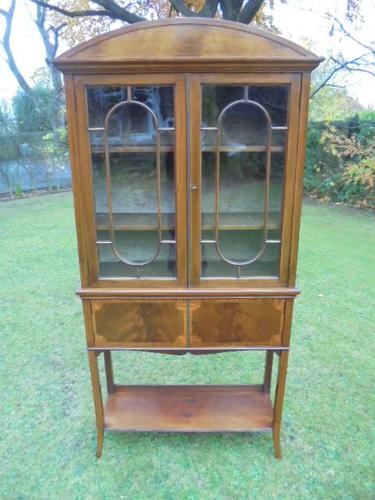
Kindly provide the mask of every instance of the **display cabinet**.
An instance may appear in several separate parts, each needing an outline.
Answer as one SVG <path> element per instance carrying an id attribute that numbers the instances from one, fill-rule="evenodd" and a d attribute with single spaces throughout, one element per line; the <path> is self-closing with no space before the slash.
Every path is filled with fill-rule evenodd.
<path id="1" fill-rule="evenodd" d="M 58 57 L 54 64 L 64 73 L 67 103 L 73 186 L 81 278 L 78 294 L 82 298 L 97 427 L 97 456 L 101 456 L 104 431 L 222 432 L 273 431 L 276 457 L 280 457 L 280 430 L 290 339 L 293 302 L 297 292 L 295 281 L 310 73 L 321 60 L 301 47 L 272 34 L 236 23 L 203 19 L 180 19 L 140 23 L 92 39 Z M 115 383 L 111 359 L 112 350 L 137 350 L 173 354 L 205 354 L 241 350 L 265 350 L 264 380 L 258 385 L 210 386 L 157 386 L 123 386 Z M 104 406 L 99 378 L 98 357 L 103 353 L 108 395 Z M 278 355 L 277 382 L 273 402 L 270 394 L 273 355 Z"/>

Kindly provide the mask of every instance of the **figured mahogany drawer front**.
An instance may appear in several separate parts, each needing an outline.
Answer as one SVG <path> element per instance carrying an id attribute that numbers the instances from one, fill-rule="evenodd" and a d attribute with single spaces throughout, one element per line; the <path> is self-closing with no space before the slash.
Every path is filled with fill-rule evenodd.
<path id="1" fill-rule="evenodd" d="M 92 310 L 95 346 L 120 347 L 186 347 L 186 302 L 182 300 L 119 300 L 117 301 L 92 301 Z"/>
<path id="2" fill-rule="evenodd" d="M 282 333 L 285 301 L 281 299 L 220 299 L 213 301 L 209 300 L 191 301 L 190 308 L 190 347 L 224 346 L 282 346 Z"/>

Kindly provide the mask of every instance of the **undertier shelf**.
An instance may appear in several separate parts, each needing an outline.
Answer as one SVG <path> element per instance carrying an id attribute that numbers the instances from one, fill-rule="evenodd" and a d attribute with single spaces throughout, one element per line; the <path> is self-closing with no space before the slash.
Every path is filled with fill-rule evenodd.
<path id="1" fill-rule="evenodd" d="M 263 392 L 263 386 L 259 385 L 185 386 L 184 385 L 162 386 L 115 386 L 115 392 L 109 394 L 104 412 L 105 418 L 105 429 L 113 431 L 196 432 L 243 432 L 272 430 L 273 424 L 273 409 L 269 395 Z"/>

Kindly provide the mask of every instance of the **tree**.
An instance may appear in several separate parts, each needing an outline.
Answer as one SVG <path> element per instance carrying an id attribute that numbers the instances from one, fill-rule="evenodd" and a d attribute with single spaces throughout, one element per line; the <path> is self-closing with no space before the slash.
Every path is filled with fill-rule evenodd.
<path id="1" fill-rule="evenodd" d="M 61 33 L 61 35 L 65 43 L 72 47 L 82 42 L 108 31 L 112 29 L 117 21 L 112 18 L 103 16 L 73 17 L 65 16 L 54 10 L 48 9 L 48 19 L 51 25 L 55 26 L 64 23 L 64 28 Z M 88 8 L 89 0 L 57 0 L 57 5 L 66 10 L 68 9 L 76 11 L 86 10 Z M 167 0 L 162 0 L 164 4 L 168 4 Z M 151 0 L 145 0 L 149 3 Z"/>
<path id="2" fill-rule="evenodd" d="M 275 0 L 138 0 L 132 1 L 122 0 L 31 0 L 29 1 L 72 19 L 83 19 L 88 18 L 95 19 L 94 24 L 99 19 L 107 21 L 119 21 L 130 24 L 146 20 L 163 17 L 171 17 L 177 15 L 188 17 L 218 17 L 247 24 L 254 20 L 261 24 L 266 20 L 265 25 L 269 27 L 269 21 L 263 17 L 262 7 L 266 4 L 273 8 Z M 360 16 L 361 0 L 346 0 L 346 18 L 351 22 Z M 287 3 L 288 0 L 278 0 L 282 3 Z"/>
<path id="3" fill-rule="evenodd" d="M 61 75 L 60 73 L 52 63 L 57 53 L 59 45 L 59 39 L 61 32 L 65 27 L 65 23 L 60 23 L 55 26 L 51 24 L 47 25 L 46 19 L 47 15 L 47 10 L 43 7 L 36 5 L 36 17 L 34 20 L 43 41 L 46 53 L 46 63 L 49 70 L 51 83 L 52 85 L 54 98 L 51 104 L 50 111 L 50 120 L 53 130 L 63 126 L 63 116 L 61 111 L 63 106 L 63 89 Z"/>
<path id="4" fill-rule="evenodd" d="M 173 15 L 173 12 L 188 17 L 206 17 L 211 18 L 216 17 L 221 14 L 224 19 L 241 22 L 247 25 L 253 19 L 265 0 L 169 0 L 169 16 Z M 88 7 L 82 8 L 69 8 L 71 1 L 66 8 L 63 2 L 64 8 L 57 4 L 42 0 L 29 0 L 40 6 L 71 18 L 76 18 L 99 17 L 103 19 L 108 19 L 121 21 L 130 24 L 146 20 L 145 14 L 153 7 L 155 9 L 156 4 L 151 1 L 147 3 L 147 9 L 142 16 L 139 12 L 139 2 L 126 2 L 122 0 L 91 0 L 91 3 L 97 8 L 91 9 L 88 1 L 80 2 Z"/>
<path id="5" fill-rule="evenodd" d="M 127 23 L 122 20 L 112 16 L 101 15 L 98 9 L 93 11 L 98 15 L 78 15 L 79 13 L 92 12 L 89 8 L 90 0 L 56 0 L 47 3 L 52 6 L 46 10 L 49 10 L 48 19 L 51 25 L 65 24 L 61 34 L 64 41 L 71 47 L 96 36 Z M 177 17 L 182 16 L 172 6 L 169 0 L 137 0 L 131 4 L 127 4 L 129 9 L 132 8 L 132 12 L 137 15 L 142 19 L 153 20 Z M 267 5 L 273 5 L 273 0 L 265 0 L 257 12 L 253 20 L 257 25 L 272 31 L 278 32 L 272 22 L 274 18 L 264 10 Z M 203 0 L 186 0 L 191 10 L 195 12 L 199 11 Z M 220 8 L 217 9 L 216 16 L 219 16 Z M 62 14 L 62 12 L 69 12 L 69 15 Z M 287 0 L 279 0 L 283 4 Z M 54 10 L 54 6 L 59 9 Z"/>
<path id="6" fill-rule="evenodd" d="M 272 23 L 272 18 L 266 16 L 264 8 L 268 5 L 273 8 L 275 0 L 137 0 L 133 2 L 121 0 L 29 0 L 33 3 L 50 11 L 52 20 L 55 25 L 65 19 L 64 39 L 72 46 L 84 40 L 109 30 L 113 23 L 135 23 L 143 20 L 163 17 L 184 16 L 216 17 L 221 16 L 225 19 L 248 24 L 253 21 L 269 29 L 277 31 Z M 341 75 L 346 73 L 363 72 L 375 76 L 375 45 L 369 45 L 360 40 L 354 33 L 352 29 L 356 20 L 362 21 L 361 6 L 361 0 L 347 0 L 343 20 L 327 12 L 324 16 L 331 21 L 330 36 L 338 33 L 343 37 L 350 38 L 355 46 L 364 50 L 353 57 L 348 57 L 341 53 L 331 55 L 320 70 L 319 74 L 314 75 L 313 86 L 311 95 L 312 99 L 323 89 L 327 87 L 343 87 L 340 83 Z M 325 95 L 330 96 L 333 91 L 327 91 Z M 279 0 L 284 4 L 288 0 Z M 345 100 L 342 92 L 341 97 Z"/>
<path id="7" fill-rule="evenodd" d="M 29 94 L 31 93 L 31 89 L 29 85 L 19 69 L 12 52 L 10 42 L 11 35 L 16 4 L 16 0 L 11 0 L 8 10 L 1 8 L 0 13 L 5 19 L 5 28 L 1 43 L 7 57 L 8 66 L 17 80 L 18 84 L 25 93 Z"/>
<path id="8" fill-rule="evenodd" d="M 327 85 L 312 98 L 310 102 L 309 113 L 309 120 L 313 122 L 340 120 L 346 119 L 358 111 L 362 111 L 363 107 L 354 99 L 349 95 L 346 88 Z"/>
<path id="9" fill-rule="evenodd" d="M 272 23 L 272 18 L 265 15 L 264 7 L 268 5 L 273 8 L 275 0 L 138 0 L 131 2 L 124 0 L 29 0 L 55 14 L 54 23 L 61 22 L 61 16 L 65 17 L 66 29 L 64 33 L 64 37 L 72 47 L 77 43 L 108 30 L 113 23 L 134 23 L 148 19 L 164 17 L 182 16 L 193 17 L 218 17 L 247 24 L 253 21 L 262 26 L 277 32 Z M 347 0 L 345 7 L 345 20 L 340 20 L 327 12 L 326 17 L 332 20 L 331 35 L 338 31 L 344 36 L 349 38 L 359 47 L 363 48 L 364 52 L 354 57 L 346 57 L 342 54 L 331 55 L 329 59 L 330 71 L 325 73 L 325 79 L 321 80 L 319 84 L 314 86 L 312 93 L 312 98 L 327 85 L 335 85 L 336 77 L 344 73 L 365 72 L 375 76 L 374 64 L 375 60 L 374 46 L 368 46 L 352 33 L 351 27 L 356 20 L 362 20 L 361 9 L 361 0 Z M 284 4 L 289 0 L 278 0 Z"/>
<path id="10" fill-rule="evenodd" d="M 351 10 L 347 11 L 345 20 L 341 20 L 334 15 L 326 12 L 325 16 L 331 23 L 330 35 L 333 36 L 336 32 L 343 38 L 348 38 L 353 42 L 353 46 L 357 48 L 358 53 L 355 56 L 349 57 L 342 53 L 335 55 L 331 54 L 325 63 L 319 69 L 315 74 L 315 81 L 318 74 L 322 75 L 324 71 L 324 78 L 321 78 L 318 84 L 314 86 L 311 95 L 312 98 L 327 86 L 338 87 L 337 81 L 337 77 L 344 73 L 351 73 L 360 72 L 365 73 L 375 78 L 375 43 L 367 44 L 354 34 L 351 26 L 355 19 L 360 18 L 361 23 L 362 20 L 359 8 L 359 3 L 353 3 L 349 2 L 349 8 L 352 4 Z"/>
<path id="11" fill-rule="evenodd" d="M 48 70 L 44 69 L 37 72 L 32 80 L 34 81 L 29 93 L 20 88 L 12 100 L 12 106 L 14 118 L 16 125 L 16 129 L 18 133 L 38 132 L 47 132 L 51 131 L 53 119 L 51 117 L 51 110 L 53 110 L 55 103 L 55 97 L 53 88 L 51 87 Z"/>
<path id="12" fill-rule="evenodd" d="M 59 172 L 66 164 L 66 153 L 67 149 L 63 100 L 63 92 L 61 76 L 52 64 L 58 49 L 61 31 L 64 29 L 65 23 L 50 24 L 48 17 L 48 12 L 43 6 L 34 6 L 35 10 L 34 21 L 44 44 L 47 69 L 41 70 L 28 82 L 21 72 L 16 62 L 11 46 L 11 38 L 16 5 L 16 0 L 9 0 L 7 9 L 1 8 L 0 15 L 5 19 L 5 28 L 0 42 L 7 57 L 8 65 L 20 87 L 12 102 L 12 118 L 14 126 L 12 130 L 4 128 L 5 118 L 10 117 L 5 112 L 3 106 L 0 120 L 4 136 L 0 138 L 1 160 L 13 160 L 13 165 L 8 165 L 2 162 L 0 166 L 0 179 L 7 187 L 10 193 L 15 190 L 21 195 L 25 179 L 29 178 L 31 186 L 35 186 L 36 177 L 48 179 L 56 178 L 53 182 L 59 189 Z"/>
<path id="13" fill-rule="evenodd" d="M 64 125 L 63 110 L 63 91 L 61 75 L 52 64 L 58 50 L 60 33 L 64 26 L 64 22 L 57 25 L 47 25 L 46 19 L 47 11 L 44 7 L 39 6 L 35 6 L 36 12 L 36 16 L 34 20 L 43 41 L 46 54 L 46 63 L 49 70 L 50 81 L 53 91 L 49 93 L 52 98 L 48 108 L 48 117 L 49 129 L 56 130 Z M 19 85 L 21 89 L 24 102 L 28 101 L 28 106 L 37 109 L 40 105 L 37 101 L 40 96 L 48 93 L 47 88 L 51 85 L 44 84 L 41 92 L 41 88 L 33 89 L 21 72 L 17 64 L 11 48 L 10 40 L 12 32 L 14 15 L 16 4 L 16 0 L 10 0 L 8 10 L 4 9 L 0 9 L 0 14 L 4 17 L 5 23 L 5 28 L 1 42 L 7 58 L 8 65 Z"/>
<path id="14" fill-rule="evenodd" d="M 77 12 L 85 12 L 89 7 L 89 0 L 55 0 L 54 4 L 62 11 L 67 11 L 72 12 L 72 15 L 64 15 L 55 10 L 49 9 L 49 19 L 51 24 L 56 25 L 64 21 L 65 25 L 62 33 L 62 37 L 67 44 L 71 47 L 96 36 L 109 31 L 124 23 L 124 21 L 111 17 L 102 15 L 92 16 L 77 16 Z M 169 0 L 137 0 L 132 5 L 135 14 L 145 19 L 153 20 L 177 17 L 181 15 L 172 6 Z M 273 25 L 273 17 L 264 9 L 269 5 L 273 8 L 273 0 L 265 0 L 255 15 L 252 22 L 254 22 L 259 26 L 274 32 L 278 32 L 277 28 Z M 191 8 L 198 12 L 200 9 L 201 0 L 187 0 Z M 279 2 L 286 3 L 286 0 L 278 0 Z M 216 14 L 218 16 L 219 8 Z"/>

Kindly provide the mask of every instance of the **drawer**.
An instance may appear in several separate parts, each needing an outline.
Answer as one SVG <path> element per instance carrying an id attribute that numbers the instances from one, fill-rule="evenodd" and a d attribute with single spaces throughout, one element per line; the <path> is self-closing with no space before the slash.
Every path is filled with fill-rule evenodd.
<path id="1" fill-rule="evenodd" d="M 186 347 L 186 340 L 187 308 L 185 300 L 139 299 L 135 300 L 91 301 L 91 306 L 95 346 L 118 347 Z"/>
<path id="2" fill-rule="evenodd" d="M 285 303 L 285 299 L 220 299 L 208 300 L 192 300 L 190 304 L 190 347 L 212 347 L 281 346 Z"/>

